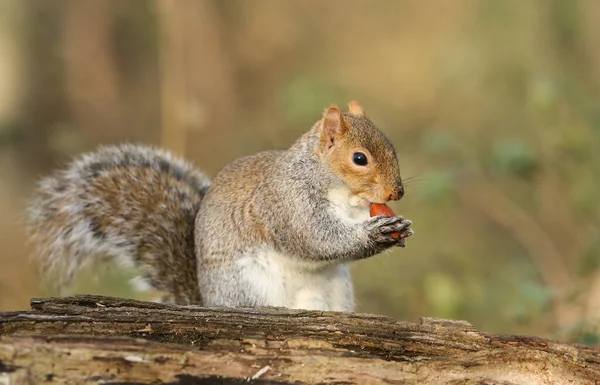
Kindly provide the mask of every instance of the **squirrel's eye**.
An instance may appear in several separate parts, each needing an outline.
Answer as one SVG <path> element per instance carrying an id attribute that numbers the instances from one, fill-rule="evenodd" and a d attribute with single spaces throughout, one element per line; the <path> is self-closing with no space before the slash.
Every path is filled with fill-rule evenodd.
<path id="1" fill-rule="evenodd" d="M 367 158 L 365 154 L 361 152 L 357 152 L 353 154 L 353 162 L 357 165 L 362 166 L 366 166 L 368 163 Z"/>

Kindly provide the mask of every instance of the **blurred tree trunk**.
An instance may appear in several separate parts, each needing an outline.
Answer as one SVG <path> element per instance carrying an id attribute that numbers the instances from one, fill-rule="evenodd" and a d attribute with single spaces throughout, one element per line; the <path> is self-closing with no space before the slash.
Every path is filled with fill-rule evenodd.
<path id="1" fill-rule="evenodd" d="M 20 2 L 25 14 L 24 19 L 23 53 L 25 65 L 24 97 L 22 109 L 23 112 L 18 123 L 21 127 L 24 140 L 18 142 L 20 157 L 20 164 L 27 170 L 31 170 L 36 173 L 49 170 L 54 164 L 54 155 L 48 144 L 51 132 L 57 124 L 64 121 L 66 117 L 64 87 L 60 76 L 61 66 L 60 59 L 56 53 L 60 37 L 54 21 L 61 12 L 65 1 L 53 2 Z"/>
<path id="2" fill-rule="evenodd" d="M 25 85 L 25 73 L 23 65 L 24 50 L 23 39 L 24 32 L 23 13 L 25 7 L 16 0 L 4 0 L 0 5 L 0 146 L 4 144 L 5 131 L 12 122 L 16 120 L 21 108 L 23 89 Z"/>
<path id="3" fill-rule="evenodd" d="M 221 147 L 231 133 L 236 114 L 237 100 L 231 63 L 222 39 L 219 19 L 211 2 L 190 0 L 156 0 L 161 36 L 162 131 L 162 145 L 180 154 L 184 153 L 186 149 L 190 150 L 190 156 L 200 164 L 215 164 L 215 157 L 227 158 L 227 148 L 217 153 L 212 151 L 196 152 L 199 141 L 204 149 Z"/>
<path id="4" fill-rule="evenodd" d="M 420 384 L 597 384 L 600 379 L 600 350 L 529 337 L 498 335 L 479 332 L 466 322 L 425 318 L 418 324 L 396 321 L 387 317 L 361 314 L 295 310 L 279 308 L 241 309 L 186 307 L 94 296 L 79 296 L 59 299 L 33 299 L 31 312 L 0 313 L 0 380 L 8 377 L 15 385 L 50 381 L 57 383 L 203 383 L 239 384 L 243 382 L 269 384 L 316 383 L 373 384 L 385 383 Z"/>
<path id="5" fill-rule="evenodd" d="M 115 61 L 113 44 L 110 33 L 112 16 L 110 8 L 111 2 L 104 0 L 70 0 L 67 4 L 64 22 L 63 43 L 65 66 L 65 79 L 68 102 L 74 122 L 79 130 L 93 142 L 106 142 L 113 140 L 122 127 L 123 115 L 121 110 L 120 89 L 117 67 Z"/>

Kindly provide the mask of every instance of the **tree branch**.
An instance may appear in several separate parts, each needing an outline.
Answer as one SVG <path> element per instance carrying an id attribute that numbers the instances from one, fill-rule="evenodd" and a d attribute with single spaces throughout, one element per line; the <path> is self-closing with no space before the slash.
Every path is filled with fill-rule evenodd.
<path id="1" fill-rule="evenodd" d="M 383 316 L 270 308 L 256 309 L 234 309 L 179 306 L 93 296 L 31 300 L 33 311 L 0 313 L 0 384 L 3 374 L 23 383 L 37 383 L 50 379 L 55 383 L 143 383 L 158 382 L 167 383 L 238 384 L 247 379 L 254 383 L 274 384 L 301 383 L 311 384 L 322 383 L 367 384 L 378 383 L 427 384 L 595 384 L 600 378 L 600 350 L 580 345 L 555 342 L 532 337 L 495 335 L 479 332 L 466 322 L 423 318 L 420 324 L 401 322 Z"/>

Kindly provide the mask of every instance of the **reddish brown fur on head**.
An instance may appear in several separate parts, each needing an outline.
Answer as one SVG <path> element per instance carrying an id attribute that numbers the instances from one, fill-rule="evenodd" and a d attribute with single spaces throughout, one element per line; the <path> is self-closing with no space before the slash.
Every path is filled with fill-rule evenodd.
<path id="1" fill-rule="evenodd" d="M 364 109 L 356 102 L 351 102 L 349 105 L 350 113 L 342 113 L 337 106 L 332 106 L 326 109 L 319 127 L 320 135 L 320 154 L 332 171 L 336 175 L 344 182 L 351 192 L 367 201 L 377 203 L 384 203 L 390 200 L 399 200 L 404 194 L 398 163 L 394 147 L 387 138 L 383 135 L 365 115 Z M 367 165 L 359 165 L 355 163 L 353 156 L 358 153 L 366 155 Z"/>

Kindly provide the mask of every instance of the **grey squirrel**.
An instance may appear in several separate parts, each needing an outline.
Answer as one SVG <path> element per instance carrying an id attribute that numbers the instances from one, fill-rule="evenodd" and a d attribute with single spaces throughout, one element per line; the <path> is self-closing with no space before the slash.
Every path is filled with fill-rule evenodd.
<path id="1" fill-rule="evenodd" d="M 371 204 L 400 199 L 404 193 L 395 148 L 365 115 L 364 108 L 352 101 L 348 112 L 342 113 L 337 106 L 328 107 L 319 121 L 286 150 L 267 151 L 235 160 L 223 168 L 212 181 L 188 163 L 161 149 L 130 144 L 104 147 L 75 159 L 63 170 L 42 180 L 28 208 L 27 220 L 30 237 L 37 247 L 36 260 L 44 276 L 59 289 L 66 287 L 78 270 L 89 262 L 109 258 L 141 269 L 139 280 L 148 288 L 166 292 L 165 302 L 234 307 L 278 306 L 310 310 L 354 311 L 354 298 L 348 263 L 373 256 L 395 246 L 405 246 L 406 238 L 413 234 L 410 221 L 400 216 L 370 215 Z"/>

